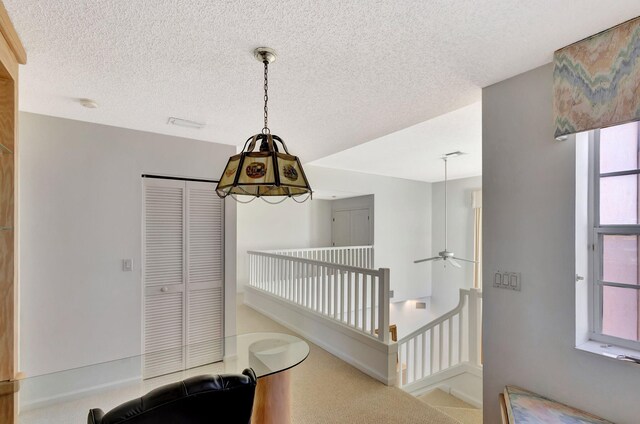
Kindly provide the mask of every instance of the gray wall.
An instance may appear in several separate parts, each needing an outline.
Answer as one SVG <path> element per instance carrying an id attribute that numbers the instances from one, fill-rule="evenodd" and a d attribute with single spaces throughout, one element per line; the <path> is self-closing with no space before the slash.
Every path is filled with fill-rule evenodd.
<path id="1" fill-rule="evenodd" d="M 448 250 L 454 252 L 457 257 L 469 259 L 473 259 L 474 233 L 474 211 L 472 207 L 472 192 L 481 188 L 482 182 L 482 177 L 472 177 L 448 181 Z M 432 299 L 446 310 L 451 309 L 456 306 L 459 300 L 459 289 L 473 287 L 473 264 L 460 262 L 462 266 L 461 270 L 452 266 L 444 267 L 442 262 L 435 262 L 432 266 Z M 444 182 L 433 183 L 432 190 L 433 205 L 432 210 L 432 245 L 434 254 L 444 249 Z M 456 163 L 450 161 L 450 165 Z"/>
<path id="2" fill-rule="evenodd" d="M 142 173 L 217 179 L 230 155 L 235 153 L 235 147 L 26 113 L 20 113 L 20 134 L 21 142 L 19 159 L 20 209 L 20 369 L 31 377 L 46 373 L 141 354 L 142 297 L 141 268 Z M 225 332 L 235 335 L 235 255 L 226 255 Z M 235 252 L 236 204 L 229 200 L 226 204 L 226 251 Z M 125 258 L 133 258 L 134 272 L 122 272 L 120 261 Z"/>
<path id="3" fill-rule="evenodd" d="M 553 137 L 552 98 L 552 65 L 547 65 L 483 89 L 483 155 L 484 281 L 492 281 L 492 270 L 499 269 L 522 272 L 522 292 L 494 288 L 484 284 L 484 423 L 500 422 L 497 396 L 507 384 L 517 385 L 596 414 L 620 424 L 637 423 L 640 416 L 640 404 L 637 400 L 640 383 L 640 367 L 579 351 L 574 348 L 575 334 L 575 246 L 574 242 L 575 146 L 573 142 L 556 142 Z"/>

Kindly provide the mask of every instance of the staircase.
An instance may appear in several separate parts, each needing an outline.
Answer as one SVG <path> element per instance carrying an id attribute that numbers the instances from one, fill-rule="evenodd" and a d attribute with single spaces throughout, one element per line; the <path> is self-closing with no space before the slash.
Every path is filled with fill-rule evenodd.
<path id="1" fill-rule="evenodd" d="M 439 389 L 436 389 L 417 397 L 418 399 L 452 418 L 461 424 L 482 424 L 482 410 L 475 407 Z"/>
<path id="2" fill-rule="evenodd" d="M 482 406 L 481 320 L 482 314 L 482 291 L 473 288 L 468 290 L 461 289 L 459 303 L 455 308 L 397 341 L 398 353 L 398 376 L 396 380 L 399 387 L 414 395 L 420 395 L 438 388 L 448 387 L 447 393 L 451 393 L 473 405 Z"/>

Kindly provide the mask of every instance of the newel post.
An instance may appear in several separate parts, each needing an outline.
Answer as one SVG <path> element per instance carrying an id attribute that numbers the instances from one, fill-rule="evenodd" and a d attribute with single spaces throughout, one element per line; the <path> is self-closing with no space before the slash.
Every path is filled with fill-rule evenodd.
<path id="1" fill-rule="evenodd" d="M 380 274 L 378 300 L 379 298 L 378 313 L 378 319 L 379 327 L 378 338 L 383 342 L 388 344 L 390 339 L 389 335 L 390 305 L 390 270 L 386 268 L 379 269 Z"/>
<path id="2" fill-rule="evenodd" d="M 481 343 L 480 339 L 481 332 L 480 328 L 481 322 L 481 316 L 479 289 L 471 288 L 469 292 L 469 312 L 468 316 L 469 334 L 469 362 L 476 365 L 480 363 L 480 349 Z"/>

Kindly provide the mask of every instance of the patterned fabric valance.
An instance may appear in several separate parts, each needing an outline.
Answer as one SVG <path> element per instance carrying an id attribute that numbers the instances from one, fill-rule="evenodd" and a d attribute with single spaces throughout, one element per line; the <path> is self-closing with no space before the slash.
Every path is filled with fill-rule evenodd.
<path id="1" fill-rule="evenodd" d="M 554 55 L 554 103 L 555 137 L 640 120 L 640 17 L 639 17 L 556 51 Z"/>

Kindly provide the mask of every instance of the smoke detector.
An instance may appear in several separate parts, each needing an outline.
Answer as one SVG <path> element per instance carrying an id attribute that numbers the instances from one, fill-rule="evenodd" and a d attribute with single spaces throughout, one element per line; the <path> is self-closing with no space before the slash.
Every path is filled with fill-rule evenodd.
<path id="1" fill-rule="evenodd" d="M 83 107 L 91 109 L 95 109 L 98 108 L 98 103 L 95 101 L 91 99 L 86 98 L 82 98 L 77 100 L 79 101 L 79 102 Z"/>

